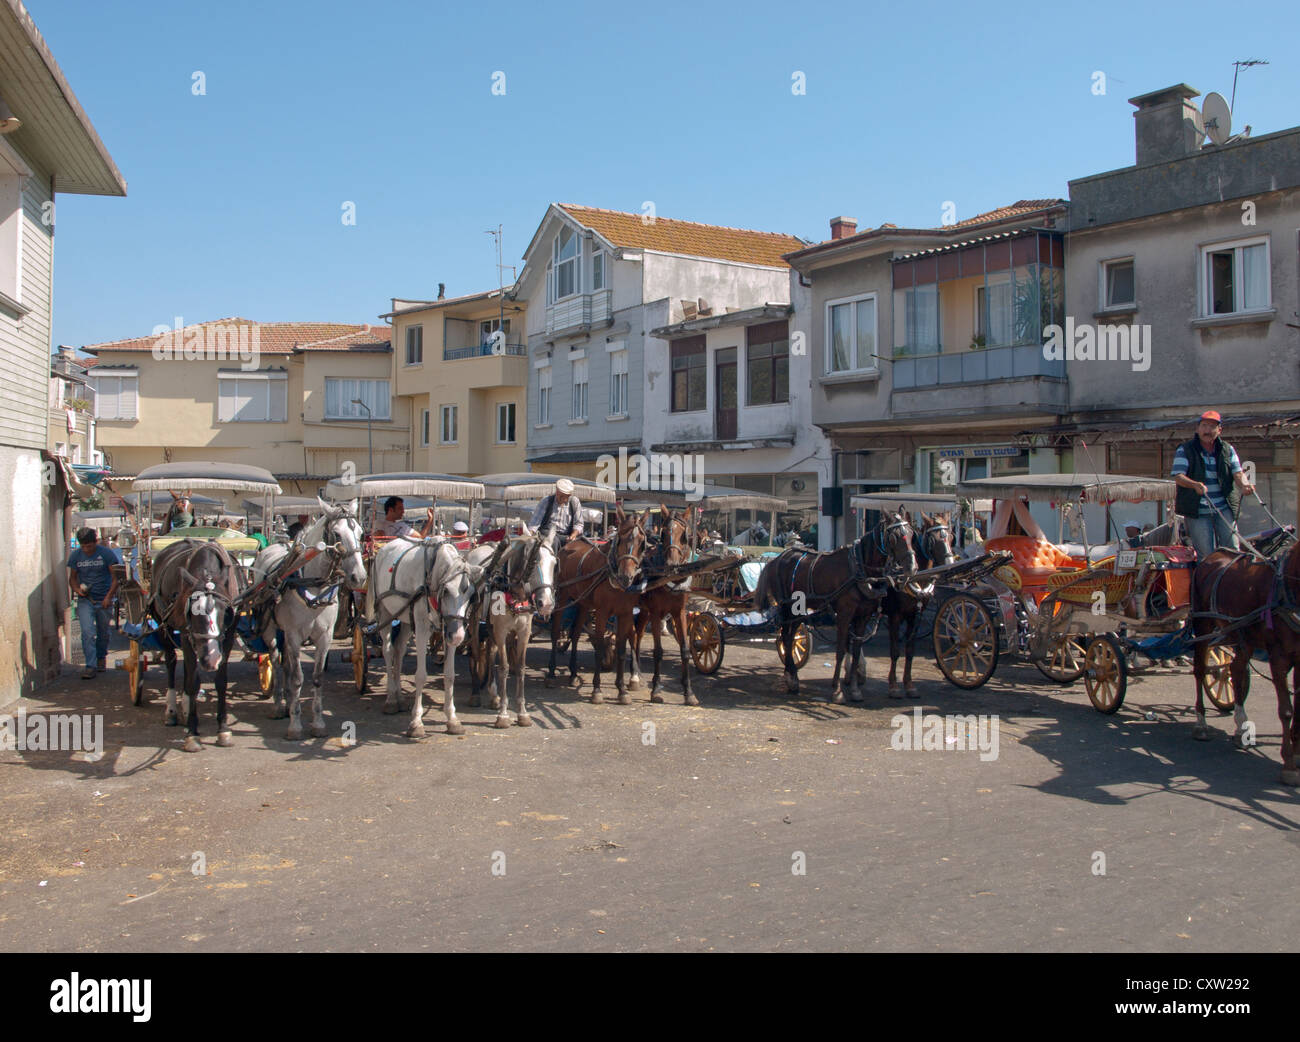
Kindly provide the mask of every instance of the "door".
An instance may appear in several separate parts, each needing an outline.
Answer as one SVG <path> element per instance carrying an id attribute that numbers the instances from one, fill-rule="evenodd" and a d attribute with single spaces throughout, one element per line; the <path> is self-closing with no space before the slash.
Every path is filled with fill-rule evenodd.
<path id="1" fill-rule="evenodd" d="M 718 440 L 735 440 L 737 436 L 738 392 L 737 359 L 737 348 L 717 350 L 715 358 L 715 435 Z"/>

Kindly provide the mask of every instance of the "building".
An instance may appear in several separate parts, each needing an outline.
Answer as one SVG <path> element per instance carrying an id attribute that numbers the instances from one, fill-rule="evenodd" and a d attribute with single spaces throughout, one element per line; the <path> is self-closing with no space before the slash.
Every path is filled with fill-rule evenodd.
<path id="1" fill-rule="evenodd" d="M 748 312 L 751 318 L 781 322 L 788 314 L 789 268 L 781 255 L 804 244 L 795 237 L 587 207 L 554 204 L 549 207 L 525 253 L 525 264 L 512 296 L 526 307 L 528 406 L 525 458 L 531 469 L 596 479 L 602 458 L 647 453 L 655 446 L 691 445 L 710 454 L 704 478 L 724 484 L 758 472 L 739 451 L 726 455 L 718 444 L 739 442 L 743 431 L 767 429 L 730 403 L 723 406 L 737 416 L 735 429 L 715 424 L 717 388 L 730 395 L 738 386 L 735 364 L 718 379 L 719 355 L 744 328 L 733 323 L 723 332 L 683 327 L 682 323 Z M 754 467 L 762 469 L 769 492 L 775 471 L 785 471 L 796 458 L 789 421 L 775 418 L 761 440 L 768 451 Z M 685 387 L 674 419 L 673 386 Z M 692 338 L 703 332 L 706 340 L 702 355 Z M 680 350 L 671 345 L 680 337 L 692 342 Z M 798 471 L 815 481 L 815 466 Z M 772 412 L 788 415 L 785 402 Z"/>
<path id="2" fill-rule="evenodd" d="M 392 322 L 392 385 L 404 404 L 405 413 L 414 418 L 409 445 L 411 470 L 466 475 L 523 472 L 527 402 L 527 359 L 524 341 L 526 308 L 501 289 L 448 299 L 441 294 L 435 301 L 392 300 L 392 311 L 381 317 Z"/>
<path id="3" fill-rule="evenodd" d="M 95 411 L 99 444 L 116 475 L 115 490 L 127 491 L 125 479 L 156 463 L 206 460 L 260 465 L 275 473 L 286 493 L 311 494 L 351 462 L 358 473 L 404 469 L 409 465 L 410 417 L 406 400 L 393 395 L 389 328 L 322 322 L 257 323 L 240 317 L 161 330 L 147 336 L 87 346 L 83 350 L 97 359 L 90 371 L 96 387 Z"/>
<path id="4" fill-rule="evenodd" d="M 0 561 L 0 705 L 58 674 L 62 658 L 59 632 L 67 618 L 66 545 L 68 474 L 46 448 L 49 435 L 55 201 L 58 193 L 125 196 L 125 182 L 27 11 L 18 0 L 0 2 L 0 354 L 6 371 L 0 389 Z"/>
<path id="5" fill-rule="evenodd" d="M 76 467 L 92 467 L 103 463 L 103 454 L 97 449 L 95 439 L 94 390 L 86 371 L 93 359 L 78 358 L 72 348 L 60 346 L 51 363 L 49 386 L 47 449 Z"/>
<path id="6" fill-rule="evenodd" d="M 1182 84 L 1134 97 L 1135 165 L 1071 180 L 1066 272 L 1068 315 L 1077 342 L 1090 327 L 1096 346 L 1067 361 L 1072 428 L 1097 444 L 1098 464 L 1116 472 L 1168 477 L 1176 447 L 1191 437 L 1197 415 L 1211 407 L 1224 414 L 1224 436 L 1255 469 L 1260 494 L 1280 521 L 1294 523 L 1299 512 L 1297 474 L 1300 469 L 1300 246 L 1300 127 L 1259 136 L 1237 135 L 1217 146 L 1206 140 L 1194 88 Z M 1268 518 L 1251 499 L 1243 505 L 1243 530 L 1266 527 Z"/>

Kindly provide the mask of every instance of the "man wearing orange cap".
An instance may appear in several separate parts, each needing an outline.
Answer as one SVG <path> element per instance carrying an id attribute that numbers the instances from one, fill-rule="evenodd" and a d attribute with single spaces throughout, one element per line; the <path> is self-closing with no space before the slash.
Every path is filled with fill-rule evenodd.
<path id="1" fill-rule="evenodd" d="M 1177 448 L 1172 469 L 1172 477 L 1178 486 L 1175 511 L 1184 517 L 1188 534 L 1199 558 L 1203 560 L 1218 547 L 1239 548 L 1235 525 L 1243 494 L 1254 493 L 1254 486 L 1247 481 L 1234 447 L 1220 439 L 1222 422 L 1219 412 L 1211 410 L 1202 414 L 1196 427 L 1196 436 Z"/>

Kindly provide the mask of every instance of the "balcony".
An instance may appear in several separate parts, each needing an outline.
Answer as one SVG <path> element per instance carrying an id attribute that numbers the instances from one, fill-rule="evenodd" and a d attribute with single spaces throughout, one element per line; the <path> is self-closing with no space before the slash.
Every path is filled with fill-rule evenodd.
<path id="1" fill-rule="evenodd" d="M 444 349 L 443 357 L 445 361 L 453 361 L 471 358 L 490 357 L 494 354 L 490 345 L 479 344 L 461 347 L 449 347 Z M 527 353 L 525 345 L 517 343 L 506 343 L 503 354 L 524 357 Z"/>
<path id="2" fill-rule="evenodd" d="M 612 290 L 606 289 L 589 293 L 579 294 L 546 307 L 546 335 L 553 335 L 581 331 L 608 324 L 612 321 Z"/>
<path id="3" fill-rule="evenodd" d="M 1045 359 L 1042 345 L 1029 344 L 1020 346 L 992 347 L 937 354 L 895 357 L 893 371 L 893 386 L 895 391 L 926 387 L 1039 377 L 1066 378 L 1066 362 Z"/>

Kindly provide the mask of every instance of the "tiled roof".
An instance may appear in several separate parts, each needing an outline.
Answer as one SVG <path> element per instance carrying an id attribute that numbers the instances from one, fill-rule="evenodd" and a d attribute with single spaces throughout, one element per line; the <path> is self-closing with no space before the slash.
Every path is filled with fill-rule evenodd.
<path id="1" fill-rule="evenodd" d="M 375 326 L 363 325 L 362 329 L 315 342 L 298 344 L 298 351 L 379 351 L 386 350 L 390 347 L 391 328 L 385 325 Z"/>
<path id="2" fill-rule="evenodd" d="M 951 228 L 960 228 L 1006 220 L 1044 210 L 1062 203 L 1060 199 L 1041 199 L 1037 200 L 1020 200 L 1010 205 L 996 209 L 956 223 L 946 227 Z"/>
<path id="3" fill-rule="evenodd" d="M 672 253 L 775 267 L 789 267 L 783 256 L 808 244 L 794 236 L 726 227 L 660 217 L 647 222 L 642 215 L 560 203 L 561 208 L 583 226 L 591 228 L 616 246 L 648 249 Z"/>
<path id="4" fill-rule="evenodd" d="M 251 327 L 258 328 L 258 348 L 261 354 L 290 354 L 296 349 L 349 349 L 352 345 L 347 338 L 358 338 L 355 342 L 358 347 L 389 341 L 387 327 L 373 329 L 367 324 L 354 324 L 319 322 L 282 322 L 260 323 L 241 317 L 230 317 L 185 326 L 181 334 L 182 344 L 192 329 L 203 328 L 206 336 L 210 327 L 226 326 L 228 335 L 251 337 Z M 151 352 L 160 336 L 150 335 L 142 337 L 88 345 L 81 349 L 94 355 L 103 352 Z M 338 348 L 329 345 L 336 340 L 348 346 Z M 250 327 L 248 334 L 240 332 L 241 327 Z"/>

